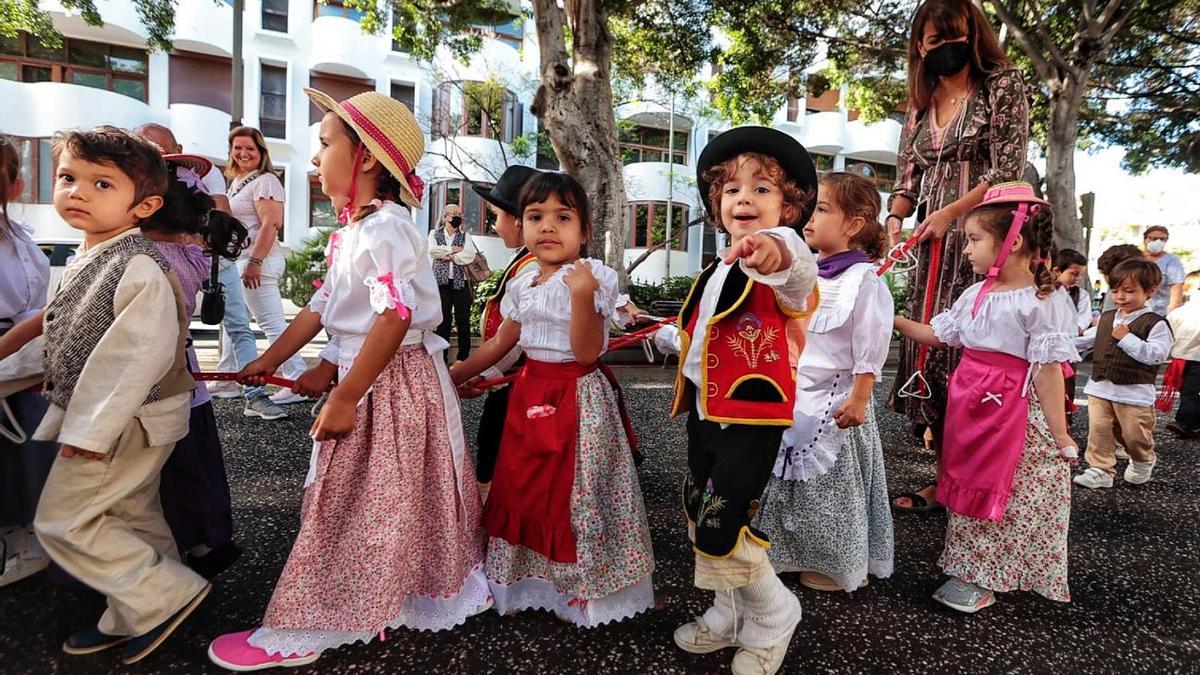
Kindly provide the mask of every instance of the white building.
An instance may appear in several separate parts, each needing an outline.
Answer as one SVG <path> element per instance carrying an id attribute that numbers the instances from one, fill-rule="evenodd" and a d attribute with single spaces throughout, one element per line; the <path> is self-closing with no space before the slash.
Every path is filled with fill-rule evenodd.
<path id="1" fill-rule="evenodd" d="M 312 85 L 340 99 L 371 88 L 409 104 L 426 130 L 428 154 L 417 169 L 429 186 L 416 222 L 429 225 L 448 201 L 462 204 L 469 227 L 495 267 L 508 257 L 498 238 L 488 235 L 488 215 L 467 181 L 491 182 L 510 162 L 558 168 L 528 142 L 538 125 L 528 109 L 536 88 L 537 52 L 532 20 L 478 28 L 485 37 L 483 49 L 465 66 L 447 54 L 426 65 L 395 49 L 389 36 L 363 35 L 353 13 L 336 0 L 321 5 L 314 0 L 246 0 L 243 41 L 244 77 L 244 123 L 262 130 L 286 190 L 284 244 L 298 246 L 309 236 L 312 227 L 332 224 L 332 211 L 310 172 L 318 118 L 301 89 Z M 78 239 L 57 216 L 50 201 L 53 179 L 48 140 L 59 129 L 110 124 L 130 128 L 149 121 L 170 126 L 185 149 L 225 165 L 231 105 L 232 2 L 197 0 L 178 3 L 173 52 L 147 52 L 145 32 L 130 1 L 100 0 L 97 4 L 106 25 L 94 28 L 54 1 L 40 3 L 66 38 L 63 48 L 50 51 L 27 36 L 0 39 L 0 100 L 6 101 L 0 131 L 19 141 L 27 192 L 12 210 L 44 239 Z M 717 246 L 711 231 L 692 224 L 703 212 L 695 188 L 695 161 L 707 141 L 729 125 L 677 110 L 673 122 L 667 106 L 642 101 L 618 107 L 630 217 L 627 262 L 664 238 L 669 202 L 673 227 L 689 227 L 670 255 L 656 251 L 633 272 L 635 280 L 696 273 Z M 780 111 L 773 124 L 801 140 L 824 170 L 862 164 L 857 169 L 879 176 L 881 189 L 890 189 L 900 128 L 894 119 L 866 126 L 838 106 L 837 91 L 795 101 Z"/>

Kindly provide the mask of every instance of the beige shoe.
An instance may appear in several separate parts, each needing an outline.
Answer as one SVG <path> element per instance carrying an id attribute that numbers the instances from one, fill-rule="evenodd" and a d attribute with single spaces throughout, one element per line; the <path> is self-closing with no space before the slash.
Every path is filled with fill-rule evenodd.
<path id="1" fill-rule="evenodd" d="M 698 616 L 696 620 L 680 627 L 674 632 L 674 641 L 680 649 L 693 654 L 705 654 L 736 646 L 735 642 L 712 631 L 702 617 Z"/>
<path id="2" fill-rule="evenodd" d="M 732 675 L 774 675 L 780 668 L 782 664 L 795 629 L 793 629 L 772 646 L 764 648 L 743 647 L 736 653 L 731 665 Z"/>

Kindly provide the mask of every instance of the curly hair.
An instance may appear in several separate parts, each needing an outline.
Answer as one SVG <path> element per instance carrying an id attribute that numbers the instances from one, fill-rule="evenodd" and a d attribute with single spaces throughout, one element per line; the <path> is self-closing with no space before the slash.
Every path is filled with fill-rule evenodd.
<path id="1" fill-rule="evenodd" d="M 1116 265 L 1126 260 L 1144 257 L 1143 251 L 1135 245 L 1129 244 L 1122 244 L 1109 247 L 1099 257 L 1097 263 L 1097 268 L 1102 275 L 1107 276 Z"/>
<path id="2" fill-rule="evenodd" d="M 143 230 L 171 235 L 178 234 L 200 235 L 204 249 L 211 255 L 235 260 L 248 243 L 248 232 L 242 223 L 232 216 L 216 209 L 214 200 L 206 193 L 196 189 L 180 178 L 178 171 L 181 166 L 167 159 L 169 177 L 162 207 L 140 224 Z"/>
<path id="3" fill-rule="evenodd" d="M 712 224 L 724 231 L 724 225 L 720 222 L 721 202 L 724 184 L 734 176 L 742 164 L 751 160 L 759 162 L 761 175 L 777 185 L 783 194 L 785 212 L 790 207 L 795 215 L 787 222 L 781 222 L 780 225 L 798 229 L 806 222 L 811 213 L 816 190 L 802 188 L 797 182 L 789 178 L 778 161 L 773 157 L 759 153 L 748 152 L 740 154 L 705 170 L 703 177 L 710 187 L 708 196 Z"/>
<path id="4" fill-rule="evenodd" d="M 1053 253 L 1053 220 L 1049 207 L 1034 203 L 1030 208 L 1030 217 L 1026 219 L 1021 228 L 1022 246 L 1015 254 L 1030 258 L 1030 271 L 1034 274 L 1038 298 L 1048 297 L 1054 290 L 1054 277 L 1051 272 L 1051 257 Z M 994 238 L 998 250 L 1005 239 L 1012 223 L 1017 204 L 999 204 L 975 209 L 969 218 L 977 223 Z"/>
<path id="5" fill-rule="evenodd" d="M 819 179 L 818 184 L 825 187 L 832 202 L 849 219 L 860 216 L 865 224 L 850 240 L 850 247 L 863 251 L 873 260 L 878 260 L 884 256 L 887 248 L 887 235 L 878 221 L 878 215 L 881 210 L 881 198 L 874 182 L 856 174 L 845 172 L 831 172 L 825 174 Z"/>
<path id="6" fill-rule="evenodd" d="M 90 163 L 113 166 L 129 177 L 133 183 L 135 192 L 133 205 L 139 204 L 149 196 L 162 196 L 167 190 L 166 166 L 157 146 L 115 126 L 103 125 L 87 130 L 71 130 L 55 134 L 52 144 L 52 158 L 56 166 L 64 150 L 74 157 Z"/>

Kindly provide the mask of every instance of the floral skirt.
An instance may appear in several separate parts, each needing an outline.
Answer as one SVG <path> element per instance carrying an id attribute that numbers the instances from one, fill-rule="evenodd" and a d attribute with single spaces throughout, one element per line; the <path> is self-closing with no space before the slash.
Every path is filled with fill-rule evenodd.
<path id="1" fill-rule="evenodd" d="M 579 378 L 576 395 L 579 414 L 579 431 L 570 512 L 571 526 L 575 535 L 577 563 L 557 563 L 529 549 L 494 537 L 489 541 L 486 570 L 498 611 L 503 614 L 529 609 L 553 609 L 580 626 L 591 627 L 628 618 L 653 607 L 652 576 L 654 561 L 645 507 L 629 443 L 625 435 L 614 392 L 602 373 L 595 371 Z M 499 472 L 493 479 L 494 485 L 507 478 Z"/>
<path id="2" fill-rule="evenodd" d="M 1012 492 L 1002 521 L 987 521 L 950 513 L 944 550 L 938 563 L 947 574 L 995 591 L 1032 590 L 1052 600 L 1070 601 L 1068 585 L 1068 532 L 1070 517 L 1071 482 L 1069 465 L 1060 456 L 1049 430 L 1041 406 L 1031 397 L 1025 450 L 1013 478 Z"/>
<path id="3" fill-rule="evenodd" d="M 827 473 L 803 481 L 783 479 L 772 475 L 766 489 L 754 525 L 769 535 L 772 543 L 768 555 L 777 572 L 815 571 L 827 575 L 846 591 L 854 591 L 871 574 L 881 578 L 890 576 L 893 570 L 894 534 L 881 444 L 873 404 L 868 407 L 865 424 L 850 429 L 833 465 Z"/>
<path id="4" fill-rule="evenodd" d="M 462 623 L 488 601 L 489 593 L 482 571 L 485 538 L 479 524 L 481 508 L 469 454 L 459 467 L 454 464 L 439 376 L 444 377 L 423 345 L 400 348 L 358 407 L 354 430 L 348 438 L 324 443 L 318 456 L 315 481 L 305 492 L 299 533 L 264 617 L 263 627 L 250 638 L 251 644 L 274 654 L 304 654 L 374 637 L 385 627 L 444 630 Z"/>

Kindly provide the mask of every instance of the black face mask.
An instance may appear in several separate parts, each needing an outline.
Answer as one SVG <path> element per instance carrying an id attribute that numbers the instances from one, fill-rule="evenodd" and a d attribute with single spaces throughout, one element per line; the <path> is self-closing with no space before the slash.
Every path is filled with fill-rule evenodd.
<path id="1" fill-rule="evenodd" d="M 969 42 L 945 42 L 925 54 L 923 61 L 926 69 L 934 75 L 946 77 L 953 75 L 961 71 L 967 64 L 970 58 L 971 48 Z"/>
<path id="2" fill-rule="evenodd" d="M 455 228 L 459 227 L 462 223 L 462 217 L 458 216 L 450 217 L 450 224 Z"/>

